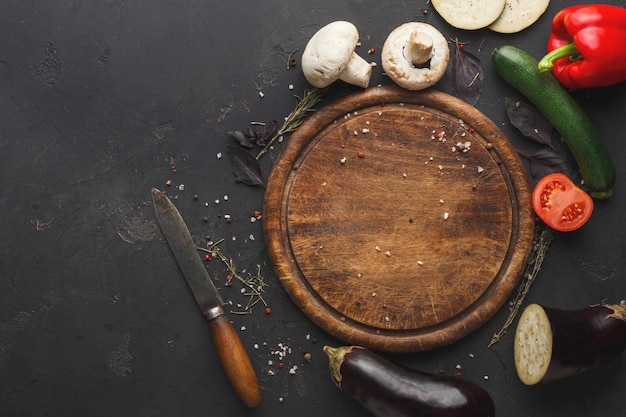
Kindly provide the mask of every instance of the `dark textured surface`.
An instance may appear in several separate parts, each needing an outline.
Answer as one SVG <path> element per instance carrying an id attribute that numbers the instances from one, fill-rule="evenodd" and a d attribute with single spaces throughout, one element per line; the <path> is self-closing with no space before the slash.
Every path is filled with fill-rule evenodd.
<path id="1" fill-rule="evenodd" d="M 430 22 L 448 37 L 470 42 L 465 48 L 483 60 L 486 86 L 476 106 L 502 128 L 515 146 L 530 147 L 505 118 L 504 97 L 521 97 L 493 71 L 489 56 L 495 46 L 513 43 L 541 57 L 553 14 L 571 2 L 553 1 L 540 21 L 519 35 L 498 35 L 485 30 L 470 32 L 455 30 L 443 22 L 427 2 L 337 0 L 287 2 L 128 0 L 55 1 L 6 0 L 0 14 L 0 230 L 0 416 L 168 416 L 243 415 L 358 416 L 364 411 L 331 383 L 321 346 L 340 344 L 308 321 L 289 299 L 274 276 L 264 248 L 261 221 L 249 221 L 263 203 L 263 190 L 235 183 L 227 158 L 217 158 L 232 141 L 227 132 L 247 128 L 250 121 L 281 120 L 308 86 L 298 67 L 286 70 L 287 56 L 330 20 L 351 20 L 361 31 L 362 45 L 357 52 L 369 60 L 378 61 L 384 40 L 392 29 L 409 20 Z M 169 191 L 199 244 L 207 237 L 226 240 L 219 247 L 242 270 L 256 274 L 258 264 L 267 286 L 263 295 L 272 312 L 257 304 L 248 315 L 231 315 L 259 375 L 264 403 L 248 412 L 226 382 L 203 319 L 154 220 L 150 197 L 151 186 L 162 187 L 169 178 L 173 184 Z M 616 163 L 618 180 L 612 200 L 597 203 L 591 221 L 579 232 L 557 235 L 541 272 L 527 299 L 567 309 L 626 297 L 623 214 L 625 205 L 623 125 L 626 85 L 576 92 L 575 96 L 594 121 Z M 448 347 L 431 352 L 390 358 L 424 371 L 460 375 L 483 386 L 493 396 L 499 416 L 625 415 L 626 358 L 622 355 L 609 366 L 580 377 L 541 387 L 524 387 L 518 380 L 512 363 L 512 333 L 490 349 L 485 347 L 508 315 L 505 308 L 477 332 Z M 237 282 L 221 290 L 223 298 L 232 300 L 231 310 L 242 311 L 249 300 Z M 226 269 L 215 259 L 206 264 L 216 281 L 225 283 Z M 356 89 L 337 83 L 322 104 Z M 378 63 L 370 85 L 390 84 Z M 276 151 L 260 160 L 266 176 Z M 445 78 L 435 88 L 449 93 L 450 87 Z M 313 354 L 310 364 L 303 359 L 303 350 Z M 291 347 L 278 368 L 279 354 Z"/>

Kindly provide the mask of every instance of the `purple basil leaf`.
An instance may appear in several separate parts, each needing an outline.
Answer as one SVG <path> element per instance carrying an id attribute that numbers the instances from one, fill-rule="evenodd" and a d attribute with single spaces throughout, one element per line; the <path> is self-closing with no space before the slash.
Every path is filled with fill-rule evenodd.
<path id="1" fill-rule="evenodd" d="M 261 168 L 257 160 L 251 153 L 240 147 L 234 146 L 226 146 L 226 153 L 231 162 L 231 169 L 237 180 L 239 182 L 249 185 L 264 185 Z"/>
<path id="2" fill-rule="evenodd" d="M 267 123 L 258 130 L 257 145 L 261 146 L 265 146 L 267 140 L 273 136 L 277 130 L 277 120 L 272 120 L 271 122 Z"/>
<path id="3" fill-rule="evenodd" d="M 277 130 L 277 121 L 273 119 L 273 121 L 265 124 L 257 129 L 250 127 L 248 130 L 247 136 L 251 139 L 251 142 L 255 142 L 257 145 L 262 147 L 265 146 L 267 140 L 271 138 Z"/>
<path id="4" fill-rule="evenodd" d="M 580 175 L 577 170 L 573 161 L 566 156 L 546 147 L 530 154 L 521 153 L 523 156 L 527 158 L 530 163 L 530 170 L 533 178 L 540 178 L 550 173 L 557 172 L 563 173 L 574 180 L 578 179 Z"/>
<path id="5" fill-rule="evenodd" d="M 483 88 L 484 72 L 480 60 L 474 55 L 458 47 L 458 43 L 450 57 L 449 65 L 446 70 L 446 77 L 450 80 L 452 89 L 456 96 L 470 104 L 475 105 L 479 98 Z"/>
<path id="6" fill-rule="evenodd" d="M 240 131 L 229 131 L 228 133 L 240 143 L 240 145 L 250 148 L 254 147 L 255 139 L 251 138 L 249 135 L 244 132 Z"/>
<path id="7" fill-rule="evenodd" d="M 543 114 L 539 110 L 532 106 L 509 97 L 505 97 L 505 106 L 508 117 L 511 122 L 524 136 L 541 144 L 549 146 L 552 150 L 556 151 L 557 149 L 552 141 L 552 136 L 553 126 Z"/>

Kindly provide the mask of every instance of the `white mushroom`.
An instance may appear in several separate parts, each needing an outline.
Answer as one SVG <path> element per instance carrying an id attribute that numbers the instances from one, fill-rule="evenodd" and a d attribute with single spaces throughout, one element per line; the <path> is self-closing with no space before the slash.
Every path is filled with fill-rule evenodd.
<path id="1" fill-rule="evenodd" d="M 393 30 L 384 43 L 381 54 L 382 65 L 384 70 L 398 85 L 409 90 L 420 90 L 431 86 L 441 79 L 444 74 L 448 64 L 450 52 L 446 39 L 439 31 L 429 24 L 417 22 L 410 22 L 402 25 Z"/>
<path id="2" fill-rule="evenodd" d="M 315 87 L 322 88 L 339 79 L 347 83 L 367 88 L 371 76 L 372 66 L 354 51 L 359 39 L 358 30 L 353 24 L 345 21 L 335 21 L 321 28 L 308 42 L 303 53 L 301 62 L 302 70 L 307 80 Z"/>

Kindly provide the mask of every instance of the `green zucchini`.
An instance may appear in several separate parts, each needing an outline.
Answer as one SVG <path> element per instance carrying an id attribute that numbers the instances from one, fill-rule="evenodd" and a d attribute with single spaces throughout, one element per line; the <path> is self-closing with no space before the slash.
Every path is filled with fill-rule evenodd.
<path id="1" fill-rule="evenodd" d="M 541 111 L 560 134 L 576 160 L 586 187 L 593 198 L 605 199 L 611 196 L 616 176 L 616 170 L 610 157 L 590 119 L 576 101 L 558 82 L 550 72 L 539 73 L 537 60 L 526 52 L 516 47 L 507 45 L 495 49 L 492 54 L 492 61 L 496 71 L 504 80 L 521 93 Z"/>

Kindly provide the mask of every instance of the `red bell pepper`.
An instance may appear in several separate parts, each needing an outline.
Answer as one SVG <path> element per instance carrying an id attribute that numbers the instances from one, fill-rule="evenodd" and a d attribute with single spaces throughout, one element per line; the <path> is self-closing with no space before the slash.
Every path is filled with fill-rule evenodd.
<path id="1" fill-rule="evenodd" d="M 588 4 L 568 7 L 557 13 L 552 22 L 552 31 L 547 43 L 548 54 L 539 61 L 539 72 L 551 71 L 563 87 L 573 89 L 607 86 L 626 80 L 626 48 L 623 44 L 626 40 L 626 9 L 618 6 L 603 4 Z"/>

